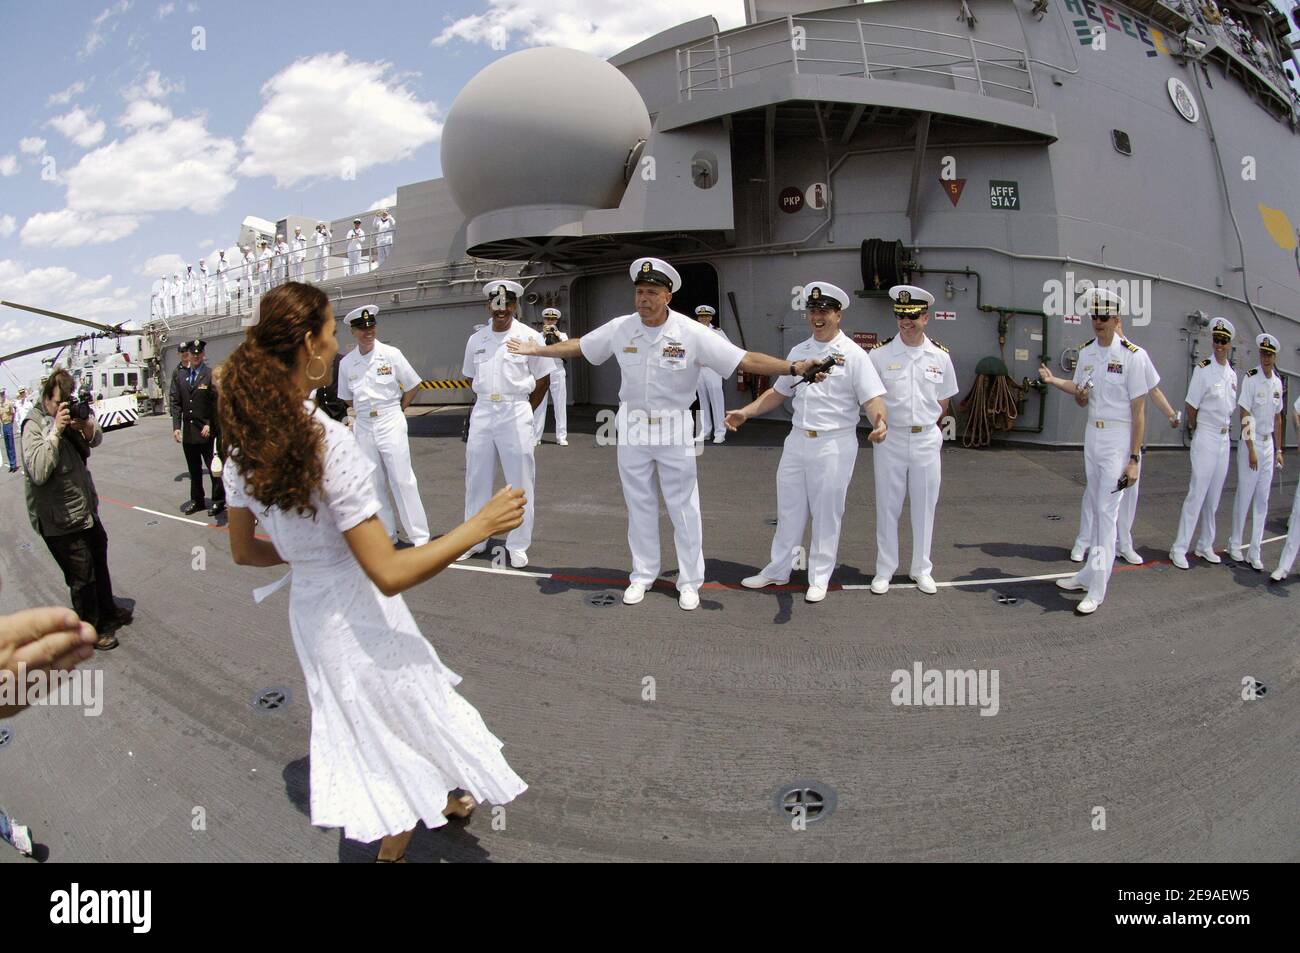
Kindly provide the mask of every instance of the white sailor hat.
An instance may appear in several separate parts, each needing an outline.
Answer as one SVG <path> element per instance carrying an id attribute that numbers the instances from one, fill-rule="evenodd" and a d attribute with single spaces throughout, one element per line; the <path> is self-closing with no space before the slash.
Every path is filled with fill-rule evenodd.
<path id="1" fill-rule="evenodd" d="M 814 281 L 804 286 L 803 291 L 805 306 L 809 310 L 820 307 L 824 308 L 828 304 L 836 309 L 846 310 L 850 303 L 850 297 L 847 292 L 835 285 L 822 281 Z"/>
<path id="2" fill-rule="evenodd" d="M 522 285 L 512 280 L 496 279 L 487 283 L 483 287 L 483 293 L 488 299 L 496 297 L 499 293 L 504 292 L 505 302 L 513 301 L 523 295 L 524 289 Z"/>
<path id="3" fill-rule="evenodd" d="M 659 258 L 639 258 L 631 264 L 629 274 L 634 283 L 648 282 L 658 284 L 667 288 L 673 293 L 677 292 L 682 284 L 680 275 L 671 265 Z"/>
<path id="4" fill-rule="evenodd" d="M 1107 318 L 1120 316 L 1125 313 L 1126 305 L 1124 299 L 1112 291 L 1094 286 L 1085 291 L 1082 298 L 1084 312 L 1090 316 Z"/>
<path id="5" fill-rule="evenodd" d="M 894 301 L 893 308 L 896 315 L 915 315 L 927 310 L 934 301 L 934 295 L 919 286 L 905 285 L 894 285 L 889 290 L 889 296 Z"/>
<path id="6" fill-rule="evenodd" d="M 1280 350 L 1278 339 L 1274 336 L 1266 332 L 1257 336 L 1256 341 L 1257 346 L 1260 351 L 1275 354 Z"/>
<path id="7" fill-rule="evenodd" d="M 347 314 L 346 319 L 353 328 L 372 328 L 376 326 L 376 319 L 379 309 L 374 304 L 355 308 Z"/>
<path id="8" fill-rule="evenodd" d="M 557 308 L 551 307 L 547 307 L 540 313 L 543 319 L 549 318 L 558 320 L 561 316 L 561 311 Z"/>
<path id="9" fill-rule="evenodd" d="M 707 305 L 699 305 L 695 310 L 696 315 L 706 314 L 712 317 L 716 315 L 716 310 L 714 307 Z"/>
<path id="10" fill-rule="evenodd" d="M 1230 339 L 1235 337 L 1235 328 L 1231 321 L 1223 317 L 1213 317 L 1210 323 L 1210 331 L 1213 336 L 1226 336 Z"/>

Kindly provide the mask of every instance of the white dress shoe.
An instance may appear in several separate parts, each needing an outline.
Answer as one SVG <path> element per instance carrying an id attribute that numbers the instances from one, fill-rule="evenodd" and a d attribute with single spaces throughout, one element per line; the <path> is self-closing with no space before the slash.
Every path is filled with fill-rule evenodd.
<path id="1" fill-rule="evenodd" d="M 1090 597 L 1086 597 L 1078 603 L 1075 608 L 1075 613 L 1083 615 L 1091 614 L 1096 611 L 1099 604 Z"/>
<path id="2" fill-rule="evenodd" d="M 1084 591 L 1088 587 L 1077 581 L 1076 577 L 1056 579 L 1056 586 L 1062 590 L 1071 591 Z"/>
<path id="3" fill-rule="evenodd" d="M 528 559 L 525 551 L 509 551 L 509 561 L 512 568 L 519 569 L 525 568 L 528 564 Z"/>
<path id="4" fill-rule="evenodd" d="M 1239 547 L 1232 547 L 1230 546 L 1227 551 L 1230 559 L 1236 562 L 1244 562 L 1246 561 L 1241 548 Z"/>
<path id="5" fill-rule="evenodd" d="M 1173 565 L 1178 568 L 1184 570 L 1189 569 L 1189 564 L 1184 553 L 1170 552 L 1170 559 Z"/>
<path id="6" fill-rule="evenodd" d="M 1259 557 L 1254 557 L 1248 562 L 1255 571 L 1260 572 L 1264 571 L 1264 565 Z"/>
<path id="7" fill-rule="evenodd" d="M 700 601 L 697 590 L 688 588 L 682 589 L 679 593 L 679 608 L 689 611 L 698 608 Z"/>
<path id="8" fill-rule="evenodd" d="M 1288 574 L 1279 568 L 1270 575 L 1270 579 L 1275 582 L 1281 582 L 1285 580 Z"/>
<path id="9" fill-rule="evenodd" d="M 760 589 L 772 585 L 784 585 L 787 581 L 772 579 L 761 574 L 756 574 L 742 580 L 741 585 L 750 589 Z"/>
<path id="10" fill-rule="evenodd" d="M 1202 558 L 1207 562 L 1213 564 L 1220 564 L 1223 560 L 1211 548 L 1210 550 L 1197 550 L 1195 554 L 1196 555 Z"/>
<path id="11" fill-rule="evenodd" d="M 725 433 L 719 433 L 714 437 L 713 442 L 716 444 L 721 444 L 725 443 Z"/>
<path id="12" fill-rule="evenodd" d="M 1081 563 L 1085 560 L 1088 547 L 1085 545 L 1076 543 L 1072 549 L 1069 557 L 1072 562 Z"/>
<path id="13" fill-rule="evenodd" d="M 811 603 L 816 603 L 824 600 L 827 594 L 826 588 L 817 586 L 809 586 L 805 594 L 805 601 Z"/>
<path id="14" fill-rule="evenodd" d="M 535 441 L 534 446 L 539 446 L 543 443 L 541 438 L 537 438 Z"/>
<path id="15" fill-rule="evenodd" d="M 1141 565 L 1144 561 L 1142 557 L 1133 549 L 1130 549 L 1120 552 L 1120 556 L 1128 563 L 1132 565 Z"/>
<path id="16" fill-rule="evenodd" d="M 646 590 L 644 585 L 637 583 L 631 583 L 625 590 L 622 601 L 626 605 L 634 605 L 639 603 L 643 600 Z"/>
<path id="17" fill-rule="evenodd" d="M 937 594 L 937 587 L 933 579 L 930 575 L 923 574 L 919 576 L 909 576 L 916 584 L 919 591 L 926 594 Z"/>
<path id="18" fill-rule="evenodd" d="M 568 443 L 567 438 L 562 438 L 557 440 L 557 446 L 567 447 Z"/>
<path id="19" fill-rule="evenodd" d="M 476 555 L 481 553 L 485 550 L 481 548 L 477 549 L 472 549 L 461 554 L 460 556 L 456 557 L 456 561 L 465 561 Z"/>
<path id="20" fill-rule="evenodd" d="M 701 443 L 705 442 L 712 434 L 709 432 L 703 432 L 695 437 L 695 441 Z"/>
<path id="21" fill-rule="evenodd" d="M 891 583 L 891 579 L 881 576 L 875 576 L 871 582 L 870 589 L 873 594 L 884 594 L 888 592 Z"/>

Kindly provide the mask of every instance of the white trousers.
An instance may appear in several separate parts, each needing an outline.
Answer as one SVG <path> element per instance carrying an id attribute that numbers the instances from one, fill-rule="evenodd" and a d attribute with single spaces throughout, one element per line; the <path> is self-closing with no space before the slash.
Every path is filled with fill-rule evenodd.
<path id="1" fill-rule="evenodd" d="M 1249 452 L 1245 440 L 1240 440 L 1237 449 L 1237 489 L 1234 501 L 1232 527 L 1229 542 L 1230 549 L 1241 548 L 1247 516 L 1253 517 L 1252 530 L 1247 557 L 1251 560 L 1261 559 L 1262 542 L 1268 510 L 1275 459 L 1274 441 L 1270 438 L 1256 440 L 1256 448 L 1258 469 L 1252 470 L 1249 465 Z"/>
<path id="2" fill-rule="evenodd" d="M 305 273 L 305 259 L 303 260 L 296 260 L 292 262 L 292 280 L 298 282 L 303 282 Z"/>
<path id="3" fill-rule="evenodd" d="M 507 550 L 526 552 L 531 543 L 535 509 L 535 459 L 533 447 L 532 411 L 528 400 L 494 402 L 480 395 L 472 409 L 466 451 L 465 520 L 474 515 L 491 499 L 498 456 L 506 483 L 517 489 L 523 489 L 527 499 L 523 523 L 506 536 Z"/>
<path id="4" fill-rule="evenodd" d="M 391 243 L 379 243 L 376 247 L 378 266 L 382 268 L 391 250 Z"/>
<path id="5" fill-rule="evenodd" d="M 773 538 L 770 563 L 761 570 L 763 577 L 788 582 L 797 548 L 802 545 L 810 514 L 812 522 L 811 541 L 806 560 L 808 585 L 826 589 L 835 566 L 847 490 L 852 477 L 858 451 L 857 427 L 811 437 L 804 430 L 795 429 L 787 436 L 777 473 L 777 528 Z"/>
<path id="6" fill-rule="evenodd" d="M 548 402 L 553 402 L 554 406 L 555 432 L 557 440 L 567 440 L 567 390 L 566 373 L 551 372 L 548 390 L 543 393 L 542 399 L 534 413 L 534 442 L 541 439 L 544 433 Z"/>
<path id="7" fill-rule="evenodd" d="M 1117 518 L 1117 531 L 1118 549 L 1123 550 L 1133 549 L 1132 527 L 1134 522 L 1140 487 L 1140 469 L 1138 482 L 1119 492 L 1120 502 Z M 1088 548 L 1091 544 L 1094 528 L 1093 512 L 1090 506 L 1086 489 L 1081 499 L 1080 529 L 1074 545 Z"/>
<path id="8" fill-rule="evenodd" d="M 361 273 L 360 261 L 362 252 L 358 249 L 348 251 L 348 262 L 347 275 L 357 275 Z"/>
<path id="9" fill-rule="evenodd" d="M 222 275 L 217 278 L 216 290 L 217 296 L 217 302 L 220 306 L 229 303 L 229 293 L 226 278 Z"/>
<path id="10" fill-rule="evenodd" d="M 707 368 L 702 368 L 697 389 L 697 395 L 700 405 L 700 436 L 707 437 L 710 433 L 725 435 L 725 407 L 721 377 L 717 372 Z"/>
<path id="11" fill-rule="evenodd" d="M 877 527 L 876 534 L 877 550 L 876 575 L 891 579 L 899 564 L 898 525 L 905 497 L 909 500 L 913 538 L 910 575 L 915 576 L 932 574 L 930 555 L 934 518 L 941 482 L 940 453 L 944 436 L 937 426 L 930 426 L 915 434 L 907 427 L 891 428 L 883 443 L 873 445 L 873 464 L 875 483 Z"/>
<path id="12" fill-rule="evenodd" d="M 429 541 L 430 533 L 411 462 L 406 416 L 399 407 L 380 412 L 378 417 L 370 417 L 367 410 L 359 410 L 355 419 L 355 434 L 361 450 L 376 466 L 375 475 L 376 489 L 381 505 L 380 519 L 391 538 L 395 535 L 393 510 L 389 500 L 390 489 L 403 526 L 412 544 L 421 545 Z"/>
<path id="13" fill-rule="evenodd" d="M 1278 566 L 1285 573 L 1289 573 L 1300 551 L 1300 483 L 1298 483 L 1290 516 L 1288 531 Z"/>
<path id="14" fill-rule="evenodd" d="M 659 502 L 660 489 L 674 530 L 674 540 L 678 564 L 677 590 L 698 589 L 704 580 L 704 559 L 702 551 L 702 522 L 700 512 L 694 442 L 688 432 L 684 437 L 691 445 L 627 445 L 620 440 L 618 448 L 618 466 L 628 514 L 628 540 L 633 559 L 630 582 L 650 587 L 658 577 L 660 569 Z M 657 425 L 642 428 L 653 442 Z M 654 485 L 657 472 L 659 488 Z"/>
<path id="15" fill-rule="evenodd" d="M 315 282 L 322 283 L 325 279 L 327 256 L 322 251 L 317 254 L 315 261 Z"/>
<path id="16" fill-rule="evenodd" d="M 1087 426 L 1085 441 L 1085 465 L 1087 480 L 1087 500 L 1090 507 L 1093 529 L 1089 544 L 1089 554 L 1083 568 L 1073 577 L 1074 581 L 1087 587 L 1089 597 L 1099 605 L 1104 599 L 1114 564 L 1118 517 L 1122 493 L 1114 492 L 1128 462 L 1131 444 L 1130 428 L 1119 422 L 1099 429 L 1090 421 Z"/>
<path id="17" fill-rule="evenodd" d="M 1182 508 L 1177 536 L 1170 551 L 1185 556 L 1199 521 L 1200 530 L 1195 546 L 1196 550 L 1209 551 L 1213 546 L 1216 534 L 1216 513 L 1226 476 L 1230 454 L 1230 434 L 1220 432 L 1220 428 L 1197 427 L 1190 451 L 1192 473 L 1188 492 Z"/>

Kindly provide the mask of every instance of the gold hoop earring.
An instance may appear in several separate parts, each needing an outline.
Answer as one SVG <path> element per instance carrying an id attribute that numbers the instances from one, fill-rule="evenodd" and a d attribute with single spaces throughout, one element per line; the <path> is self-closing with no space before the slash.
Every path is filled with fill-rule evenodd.
<path id="1" fill-rule="evenodd" d="M 312 354 L 307 367 L 306 374 L 307 379 L 311 381 L 319 381 L 324 379 L 326 375 L 326 366 L 322 358 L 317 354 Z M 319 375 L 312 375 L 310 372 L 310 365 L 312 360 L 319 360 L 321 364 L 321 371 Z"/>

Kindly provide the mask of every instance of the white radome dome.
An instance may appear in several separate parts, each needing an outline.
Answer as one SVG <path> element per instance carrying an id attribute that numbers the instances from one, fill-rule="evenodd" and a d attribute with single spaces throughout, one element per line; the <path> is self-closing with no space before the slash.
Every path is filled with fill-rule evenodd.
<path id="1" fill-rule="evenodd" d="M 496 210 L 521 207 L 559 206 L 589 209 L 617 207 L 625 187 L 624 168 L 630 150 L 651 132 L 647 109 L 636 88 L 618 69 L 597 57 L 575 50 L 549 47 L 524 50 L 505 57 L 480 71 L 465 85 L 449 109 L 441 141 L 442 170 L 454 200 L 467 219 Z"/>

